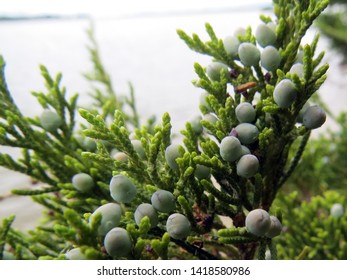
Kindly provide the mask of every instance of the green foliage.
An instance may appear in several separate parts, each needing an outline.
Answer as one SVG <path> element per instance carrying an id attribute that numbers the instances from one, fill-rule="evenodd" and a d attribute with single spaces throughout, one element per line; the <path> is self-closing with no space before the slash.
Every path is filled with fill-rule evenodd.
<path id="1" fill-rule="evenodd" d="M 347 166 L 346 156 L 347 138 L 347 116 L 345 112 L 336 117 L 332 116 L 338 126 L 336 130 L 328 130 L 318 137 L 309 140 L 309 148 L 302 151 L 302 158 L 295 171 L 287 182 L 284 187 L 284 191 L 287 192 L 297 191 L 302 199 L 307 198 L 315 194 L 323 194 L 324 191 L 331 190 L 339 191 L 341 194 L 346 195 L 347 183 L 345 173 Z M 293 146 L 299 146 L 298 142 Z"/>
<path id="2" fill-rule="evenodd" d="M 343 63 L 345 64 L 347 60 L 345 53 L 346 46 L 347 42 L 347 24 L 345 20 L 347 11 L 347 1 L 343 0 L 332 0 L 330 9 L 329 9 L 318 18 L 316 25 L 319 29 L 329 40 L 333 48 L 337 50 L 343 57 Z"/>
<path id="3" fill-rule="evenodd" d="M 280 198 L 280 203 L 276 206 L 281 208 L 283 212 L 283 223 L 287 225 L 285 230 L 277 240 L 277 246 L 278 258 L 283 259 L 295 259 L 295 258 L 319 260 L 345 260 L 347 257 L 347 217 L 346 212 L 340 217 L 335 217 L 330 214 L 330 210 L 333 204 L 338 203 L 342 205 L 346 205 L 346 197 L 335 191 L 326 191 L 321 195 L 313 196 L 310 201 L 304 202 L 300 200 L 297 191 Z"/>
<path id="4" fill-rule="evenodd" d="M 161 123 L 154 123 L 152 119 L 142 126 L 136 110 L 133 89 L 130 85 L 130 99 L 116 94 L 109 75 L 102 64 L 92 29 L 88 33 L 92 45 L 89 49 L 94 68 L 86 77 L 92 82 L 94 108 L 77 108 L 77 94 L 68 100 L 65 89 L 60 85 L 61 73 L 54 78 L 42 65 L 41 72 L 46 84 L 47 92 L 34 93 L 43 109 L 49 109 L 56 113 L 62 121 L 52 129 L 46 130 L 37 118 L 28 118 L 22 115 L 8 91 L 4 74 L 4 62 L 1 58 L 0 93 L 0 144 L 21 148 L 24 156 L 18 160 L 0 153 L 0 165 L 30 176 L 43 183 L 44 187 L 38 190 L 14 190 L 15 194 L 30 195 L 47 209 L 45 222 L 27 234 L 20 233 L 10 227 L 13 218 L 6 219 L 0 229 L 2 240 L 0 253 L 11 251 L 20 259 L 63 259 L 70 250 L 77 247 L 79 257 L 89 259 L 255 259 L 264 259 L 267 247 L 276 256 L 275 239 L 252 234 L 244 225 L 247 213 L 260 207 L 268 212 L 278 192 L 297 166 L 304 151 L 311 131 L 298 122 L 299 114 L 304 105 L 318 90 L 326 78 L 327 64 L 319 65 L 325 53 L 315 54 L 318 36 L 309 44 L 301 47 L 301 40 L 312 23 L 327 5 L 329 1 L 274 1 L 274 17 L 262 17 L 264 22 L 276 24 L 276 40 L 274 44 L 281 58 L 278 68 L 270 73 L 260 67 L 259 60 L 246 63 L 237 55 L 227 53 L 222 39 L 218 38 L 211 25 L 205 24 L 210 41 L 204 42 L 195 33 L 191 36 L 178 29 L 178 35 L 193 50 L 212 57 L 212 62 L 223 63 L 223 67 L 205 67 L 196 63 L 194 66 L 198 79 L 193 82 L 206 93 L 205 103 L 200 106 L 203 117 L 198 128 L 196 122 L 188 122 L 181 132 L 183 139 L 181 144 L 172 136 L 170 114 L 164 113 Z M 99 214 L 90 224 L 89 217 L 99 207 L 115 200 L 111 178 L 126 178 L 127 186 L 131 185 L 131 198 L 122 193 L 121 205 L 122 215 L 116 229 L 104 238 L 97 233 L 103 218 Z M 152 196 L 158 189 L 173 193 L 174 208 L 162 213 L 151 207 L 151 217 L 144 211 L 135 212 L 139 205 L 150 205 Z M 276 85 L 288 78 L 298 93 L 289 106 L 281 107 L 276 104 L 273 96 Z M 234 137 L 240 140 L 238 157 L 229 161 L 221 154 L 221 144 L 226 137 Z M 235 111 L 239 103 L 250 103 L 256 113 L 250 124 L 241 123 Z M 74 174 L 86 173 L 95 184 L 86 192 L 75 188 L 72 179 Z M 238 35 L 238 41 L 259 48 L 253 32 L 249 26 L 244 35 Z M 300 50 L 303 50 L 303 78 L 290 72 Z M 75 115 L 77 111 L 84 120 L 84 124 L 76 130 Z M 177 148 L 168 162 L 167 148 L 175 143 Z M 249 160 L 240 160 L 241 156 L 252 159 L 252 166 L 249 172 Z M 232 226 L 226 227 L 224 220 L 232 220 Z M 114 152 L 121 152 L 123 157 L 113 157 Z M 118 240 L 126 240 L 126 247 L 122 247 Z M 202 167 L 207 173 L 205 177 L 201 175 Z M 280 219 L 279 213 L 271 213 Z M 181 217 L 177 221 L 171 217 Z"/>

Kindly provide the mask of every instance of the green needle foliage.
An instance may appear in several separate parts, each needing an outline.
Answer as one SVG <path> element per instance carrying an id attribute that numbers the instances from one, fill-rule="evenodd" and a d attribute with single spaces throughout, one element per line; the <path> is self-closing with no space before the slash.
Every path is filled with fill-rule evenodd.
<path id="1" fill-rule="evenodd" d="M 305 149 L 311 129 L 321 126 L 300 124 L 300 115 L 304 106 L 325 81 L 328 65 L 320 63 L 325 53 L 316 54 L 318 35 L 311 44 L 302 45 L 301 40 L 312 23 L 328 5 L 328 1 L 289 1 L 273 0 L 274 17 L 261 16 L 262 24 L 272 25 L 276 40 L 272 43 L 281 57 L 276 71 L 267 72 L 259 60 L 254 63 L 244 62 L 240 52 L 236 55 L 228 53 L 224 41 L 218 37 L 210 24 L 205 24 L 210 41 L 204 42 L 195 33 L 191 36 L 180 30 L 176 31 L 180 38 L 194 51 L 210 56 L 212 61 L 224 64 L 217 70 L 195 63 L 195 71 L 198 77 L 193 83 L 203 91 L 200 121 L 188 122 L 182 131 L 183 139 L 181 143 L 172 135 L 170 115 L 166 112 L 158 124 L 151 119 L 142 125 L 136 110 L 133 89 L 130 85 L 130 97 L 116 95 L 110 76 L 102 64 L 92 29 L 88 32 L 91 44 L 89 49 L 94 70 L 85 76 L 92 82 L 94 108 L 77 108 L 77 94 L 68 99 L 59 74 L 54 78 L 42 65 L 41 72 L 46 84 L 47 91 L 34 93 L 43 109 L 47 109 L 55 115 L 47 121 L 43 117 L 29 118 L 22 115 L 7 88 L 4 72 L 5 63 L 1 58 L 0 95 L 0 145 L 22 148 L 22 158 L 15 159 L 6 154 L 0 154 L 0 164 L 5 167 L 26 174 L 43 183 L 43 188 L 31 190 L 14 190 L 15 195 L 32 195 L 33 200 L 46 208 L 46 221 L 27 234 L 21 233 L 10 227 L 14 217 L 5 219 L 0 229 L 0 256 L 4 257 L 11 255 L 19 259 L 61 259 L 68 258 L 91 259 L 244 259 L 264 259 L 266 250 L 270 250 L 273 257 L 277 255 L 272 234 L 258 236 L 245 224 L 248 212 L 260 208 L 268 211 L 281 188 L 295 170 Z M 145 213 L 140 223 L 135 223 L 134 212 L 141 203 L 150 203 L 157 190 L 165 190 L 173 195 L 174 209 Z M 96 215 L 95 219 L 90 219 L 92 213 L 105 203 L 118 203 L 122 210 L 119 229 L 109 231 L 106 237 L 98 235 L 98 228 L 106 223 L 107 215 Z M 278 85 L 285 80 L 290 80 L 296 96 L 287 107 L 277 101 Z M 239 122 L 236 107 L 245 102 L 251 104 L 255 112 L 255 119 L 249 124 Z M 235 36 L 239 43 L 252 44 L 262 51 L 257 37 L 250 26 Z M 231 136 L 238 144 L 235 160 L 225 158 L 223 142 Z M 88 182 L 88 187 L 71 179 L 81 172 Z M 302 63 L 303 74 L 292 72 L 291 68 L 297 61 Z M 86 122 L 76 129 L 75 117 L 77 112 Z M 249 172 L 247 164 L 240 165 L 246 157 L 252 160 L 253 167 Z M 276 211 L 274 215 L 281 221 L 281 211 Z M 120 186 L 116 181 L 124 180 Z M 254 55 L 246 54 L 248 59 Z"/>
<path id="2" fill-rule="evenodd" d="M 299 199 L 298 192 L 294 192 L 289 195 L 280 198 L 281 203 L 277 205 L 285 212 L 283 220 L 287 226 L 282 234 L 277 240 L 277 250 L 278 258 L 283 259 L 337 260 L 345 260 L 347 257 L 347 223 L 346 212 L 340 216 L 334 216 L 331 210 L 334 204 L 342 205 L 346 205 L 346 197 L 335 191 L 327 191 L 320 195 L 314 196 L 307 202 L 303 202 Z"/>
<path id="3" fill-rule="evenodd" d="M 338 51 L 343 57 L 342 63 L 344 64 L 347 62 L 347 58 L 345 53 L 347 42 L 347 24 L 345 19 L 347 12 L 347 0 L 336 0 L 331 2 L 330 8 L 317 19 L 316 26 L 319 28 L 320 32 L 328 38 L 330 42 L 332 47 Z"/>
<path id="4" fill-rule="evenodd" d="M 332 190 L 338 191 L 342 196 L 346 196 L 347 182 L 345 174 L 345 171 L 347 167 L 346 154 L 347 138 L 347 116 L 345 112 L 336 117 L 331 116 L 338 126 L 336 130 L 326 130 L 325 133 L 314 139 L 310 139 L 309 146 L 303 153 L 301 161 L 298 165 L 295 172 L 286 183 L 283 190 L 288 193 L 294 191 L 298 192 L 298 196 L 302 199 L 305 200 L 316 194 L 322 195 L 325 191 Z"/>

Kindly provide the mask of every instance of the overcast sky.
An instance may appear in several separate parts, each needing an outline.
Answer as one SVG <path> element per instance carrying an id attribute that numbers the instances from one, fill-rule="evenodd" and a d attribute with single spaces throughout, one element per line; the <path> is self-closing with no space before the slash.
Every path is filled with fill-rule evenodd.
<path id="1" fill-rule="evenodd" d="M 121 1 L 115 0 L 0 0 L 0 14 L 14 14 L 18 13 L 23 14 L 38 14 L 43 13 L 66 14 L 73 14 L 77 13 L 81 14 L 89 14 L 93 16 L 113 16 L 133 14 L 148 12 L 183 11 L 181 10 L 196 10 L 208 8 L 214 8 L 236 6 L 248 7 L 251 8 L 255 5 L 262 5 L 267 3 L 271 3 L 271 0 L 244 0 L 240 1 L 224 0 L 176 0 L 172 1 L 156 0 L 125 0 Z"/>

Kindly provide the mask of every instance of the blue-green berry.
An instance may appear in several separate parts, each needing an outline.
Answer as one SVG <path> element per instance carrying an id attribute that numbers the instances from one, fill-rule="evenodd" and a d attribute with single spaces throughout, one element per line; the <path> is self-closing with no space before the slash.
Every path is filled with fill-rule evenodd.
<path id="1" fill-rule="evenodd" d="M 271 46 L 268 46 L 264 48 L 261 53 L 261 59 L 260 57 L 262 67 L 269 71 L 274 72 L 278 69 L 279 66 L 281 61 L 281 57 L 279 52 L 275 47 Z"/>
<path id="2" fill-rule="evenodd" d="M 203 106 L 208 112 L 212 112 L 213 111 L 209 104 L 207 100 L 207 98 L 209 95 L 209 93 L 207 92 L 203 92 L 200 96 L 200 106 Z"/>
<path id="3" fill-rule="evenodd" d="M 297 96 L 298 92 L 294 83 L 289 79 L 283 79 L 276 85 L 274 91 L 273 95 L 275 103 L 280 107 L 283 108 L 288 108 L 292 105 L 295 100 Z"/>
<path id="4" fill-rule="evenodd" d="M 79 145 L 84 149 L 88 151 L 95 151 L 97 146 L 96 146 L 96 141 L 88 137 L 84 137 L 80 135 L 76 135 L 75 138 Z"/>
<path id="5" fill-rule="evenodd" d="M 174 210 L 176 206 L 176 203 L 174 195 L 170 192 L 165 190 L 156 190 L 151 197 L 151 203 L 156 210 L 160 212 L 167 213 L 168 213 Z"/>
<path id="6" fill-rule="evenodd" d="M 250 211 L 246 217 L 245 224 L 247 231 L 257 236 L 264 236 L 269 230 L 271 225 L 271 221 L 270 216 L 267 211 L 266 211 L 262 209 L 255 209 L 251 211 Z"/>
<path id="7" fill-rule="evenodd" d="M 97 147 L 95 140 L 92 139 L 88 137 L 87 137 L 83 140 L 83 144 L 82 145 L 86 150 L 91 151 L 95 151 Z"/>
<path id="8" fill-rule="evenodd" d="M 118 161 L 124 162 L 124 163 L 128 162 L 129 157 L 128 156 L 128 155 L 123 152 L 118 152 L 118 151 L 114 153 L 113 158 Z"/>
<path id="9" fill-rule="evenodd" d="M 237 163 L 237 172 L 238 176 L 245 178 L 249 178 L 254 176 L 257 172 L 259 168 L 259 161 L 257 157 L 251 154 L 246 154 L 241 157 Z"/>
<path id="10" fill-rule="evenodd" d="M 94 181 L 92 177 L 88 174 L 84 173 L 77 173 L 79 174 L 75 174 L 72 178 L 72 184 L 75 189 L 81 192 L 89 192 L 94 186 Z"/>
<path id="11" fill-rule="evenodd" d="M 339 203 L 336 203 L 332 205 L 330 209 L 330 216 L 337 217 L 338 217 L 338 218 L 343 216 L 344 214 L 344 209 L 343 205 Z"/>
<path id="12" fill-rule="evenodd" d="M 276 32 L 277 25 L 273 22 L 269 22 L 266 24 L 275 34 Z"/>
<path id="13" fill-rule="evenodd" d="M 232 58 L 236 58 L 238 54 L 238 48 L 240 44 L 240 43 L 239 39 L 235 36 L 229 36 L 225 38 L 223 42 L 224 46 L 224 48 L 227 54 L 231 56 Z"/>
<path id="14" fill-rule="evenodd" d="M 111 256 L 116 258 L 119 257 L 127 257 L 130 253 L 132 250 L 132 246 L 133 246 L 131 238 L 129 234 L 125 229 L 118 227 L 117 227 L 110 230 L 105 237 L 104 241 L 104 245 L 107 253 Z"/>
<path id="15" fill-rule="evenodd" d="M 200 180 L 205 179 L 209 179 L 211 175 L 211 168 L 203 165 L 197 164 L 196 167 L 194 174 L 197 179 Z"/>
<path id="16" fill-rule="evenodd" d="M 303 78 L 304 76 L 304 68 L 302 63 L 296 63 L 291 67 L 289 72 L 292 74 L 296 74 L 299 78 Z"/>
<path id="17" fill-rule="evenodd" d="M 42 113 L 40 117 L 40 122 L 42 127 L 46 130 L 52 132 L 56 131 L 62 124 L 63 122 L 60 116 L 55 112 L 48 109 L 45 109 Z"/>
<path id="18" fill-rule="evenodd" d="M 254 121 L 256 116 L 256 112 L 254 108 L 251 103 L 245 102 L 241 102 L 235 109 L 235 113 L 236 117 L 240 123 L 250 123 Z"/>
<path id="19" fill-rule="evenodd" d="M 85 260 L 87 259 L 85 255 L 82 253 L 80 248 L 76 248 L 72 249 L 65 253 L 65 258 L 69 260 Z"/>
<path id="20" fill-rule="evenodd" d="M 203 117 L 203 120 L 209 122 L 214 125 L 217 123 L 218 119 L 214 114 L 208 113 L 207 115 L 206 113 Z"/>
<path id="21" fill-rule="evenodd" d="M 232 162 L 238 160 L 242 154 L 242 148 L 239 139 L 233 136 L 228 136 L 224 138 L 223 138 L 220 144 L 220 154 L 223 160 L 230 162 Z"/>
<path id="22" fill-rule="evenodd" d="M 185 239 L 190 233 L 191 229 L 191 225 L 189 221 L 184 215 L 177 213 L 176 213 L 169 216 L 166 223 L 166 229 L 170 236 L 171 237 L 177 239 Z"/>
<path id="23" fill-rule="evenodd" d="M 221 71 L 223 70 L 226 72 L 228 72 L 228 66 L 223 63 L 219 62 L 211 62 L 207 67 L 206 71 L 209 78 L 214 81 L 220 81 L 221 77 Z"/>
<path id="24" fill-rule="evenodd" d="M 255 66 L 259 64 L 260 58 L 260 52 L 258 48 L 253 44 L 252 43 L 244 42 L 245 43 L 241 43 L 238 49 L 238 52 L 239 58 L 243 65 L 248 66 Z"/>
<path id="25" fill-rule="evenodd" d="M 251 152 L 249 148 L 247 146 L 241 145 L 242 151 L 241 157 L 242 156 L 247 154 L 251 154 Z"/>
<path id="26" fill-rule="evenodd" d="M 176 159 L 180 157 L 180 145 L 176 144 L 172 144 L 168 146 L 165 151 L 165 158 L 168 165 L 171 169 L 175 171 L 179 171 L 179 167 L 176 161 Z"/>
<path id="27" fill-rule="evenodd" d="M 191 126 L 193 131 L 194 131 L 194 133 L 198 135 L 202 133 L 203 129 L 203 127 L 200 122 L 202 119 L 203 118 L 199 115 L 194 117 L 190 120 L 190 122 Z"/>
<path id="28" fill-rule="evenodd" d="M 308 102 L 306 102 L 299 112 L 297 117 L 297 121 L 298 123 L 302 123 L 303 121 L 303 115 L 306 110 L 310 107 L 310 103 Z"/>
<path id="29" fill-rule="evenodd" d="M 308 107 L 304 113 L 303 114 L 303 125 L 308 129 L 315 129 L 320 127 L 325 123 L 326 119 L 326 114 L 324 110 L 317 105 L 313 105 L 313 106 Z"/>
<path id="30" fill-rule="evenodd" d="M 241 123 L 235 127 L 235 131 L 237 132 L 237 136 L 239 140 L 242 144 L 247 145 L 253 143 L 258 140 L 259 132 L 258 128 L 254 125 L 249 123 Z"/>
<path id="31" fill-rule="evenodd" d="M 247 30 L 246 29 L 242 27 L 238 27 L 234 32 L 234 36 L 237 37 L 245 37 L 247 33 Z"/>
<path id="32" fill-rule="evenodd" d="M 101 236 L 105 236 L 109 230 L 110 231 L 113 228 L 118 226 L 120 222 L 122 213 L 122 209 L 121 208 L 118 204 L 114 203 L 107 203 L 97 208 L 92 214 L 89 218 L 89 224 L 92 224 L 94 221 L 96 216 L 101 214 L 101 220 L 100 224 L 98 228 L 98 235 Z"/>
<path id="33" fill-rule="evenodd" d="M 140 225 L 141 221 L 144 217 L 148 217 L 150 221 L 151 228 L 156 227 L 158 223 L 158 215 L 155 209 L 151 204 L 147 203 L 141 203 L 136 209 L 134 215 L 135 221 L 138 226 Z"/>
<path id="34" fill-rule="evenodd" d="M 144 160 L 148 157 L 146 157 L 146 153 L 144 149 L 140 140 L 134 139 L 135 140 L 131 140 L 131 144 L 132 144 L 134 149 L 140 158 L 140 159 Z"/>
<path id="35" fill-rule="evenodd" d="M 278 218 L 274 216 L 270 216 L 271 224 L 269 230 L 266 232 L 265 236 L 269 238 L 273 238 L 281 234 L 282 230 L 282 225 Z"/>
<path id="36" fill-rule="evenodd" d="M 110 193 L 111 197 L 117 202 L 122 203 L 128 203 L 132 201 L 135 197 L 137 193 L 137 189 L 136 187 L 130 180 L 127 176 L 119 174 L 120 175 L 113 176 L 111 180 L 109 185 Z"/>
<path id="37" fill-rule="evenodd" d="M 272 27 L 264 23 L 260 23 L 262 24 L 259 24 L 257 28 L 256 27 L 255 36 L 257 41 L 260 46 L 265 47 L 270 45 L 274 45 L 276 42 L 276 34 L 274 31 Z"/>

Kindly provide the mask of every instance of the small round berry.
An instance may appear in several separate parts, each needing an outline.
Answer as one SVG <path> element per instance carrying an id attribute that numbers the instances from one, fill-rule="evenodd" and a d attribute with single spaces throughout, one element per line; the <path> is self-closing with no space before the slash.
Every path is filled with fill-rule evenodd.
<path id="1" fill-rule="evenodd" d="M 275 34 L 276 32 L 277 25 L 273 22 L 269 22 L 266 24 Z"/>
<path id="2" fill-rule="evenodd" d="M 74 138 L 78 145 L 79 146 L 83 148 L 84 137 L 81 135 L 78 134 L 74 136 Z"/>
<path id="3" fill-rule="evenodd" d="M 97 208 L 92 214 L 89 218 L 89 224 L 91 224 L 95 218 L 100 212 L 101 216 L 101 220 L 100 224 L 98 228 L 98 235 L 101 236 L 105 236 L 109 230 L 110 231 L 113 228 L 118 226 L 120 222 L 122 213 L 122 209 L 121 208 L 118 204 L 114 203 L 107 203 Z"/>
<path id="4" fill-rule="evenodd" d="M 128 156 L 128 155 L 123 152 L 116 152 L 113 156 L 114 159 L 118 161 L 124 162 L 124 163 L 128 162 L 129 157 Z"/>
<path id="5" fill-rule="evenodd" d="M 242 152 L 241 156 L 249 154 L 251 154 L 251 152 L 249 148 L 243 145 L 241 145 L 242 151 Z"/>
<path id="6" fill-rule="evenodd" d="M 259 168 L 259 161 L 257 157 L 251 154 L 246 154 L 241 157 L 237 163 L 237 172 L 238 176 L 245 178 L 249 178 L 254 176 L 257 172 Z"/>
<path id="7" fill-rule="evenodd" d="M 297 121 L 298 123 L 302 123 L 303 121 L 303 115 L 306 110 L 310 107 L 310 103 L 308 102 L 306 102 L 303 106 L 299 112 L 297 117 Z"/>
<path id="8" fill-rule="evenodd" d="M 199 115 L 194 117 L 190 120 L 190 123 L 194 132 L 194 133 L 198 135 L 202 133 L 203 129 L 203 127 L 200 122 L 202 119 L 203 118 Z"/>
<path id="9" fill-rule="evenodd" d="M 88 174 L 84 173 L 77 173 L 79 174 L 75 174 L 72 178 L 72 184 L 75 189 L 81 192 L 89 192 L 94 186 L 94 181 L 92 177 Z"/>
<path id="10" fill-rule="evenodd" d="M 274 91 L 273 95 L 275 103 L 280 107 L 283 108 L 288 108 L 292 105 L 296 98 L 298 93 L 295 85 L 291 80 L 287 79 L 283 79 L 276 85 Z"/>
<path id="11" fill-rule="evenodd" d="M 229 36 L 225 38 L 223 42 L 224 46 L 224 48 L 227 54 L 231 56 L 232 58 L 236 58 L 238 54 L 238 48 L 240 44 L 240 43 L 239 39 L 235 36 Z"/>
<path id="12" fill-rule="evenodd" d="M 271 224 L 269 229 L 265 235 L 265 236 L 269 238 L 273 238 L 281 234 L 282 230 L 282 225 L 278 218 L 274 216 L 270 216 Z"/>
<path id="13" fill-rule="evenodd" d="M 241 123 L 235 127 L 235 131 L 237 132 L 238 138 L 241 143 L 247 145 L 253 143 L 258 140 L 259 132 L 258 128 L 254 125 L 249 123 Z"/>
<path id="14" fill-rule="evenodd" d="M 332 205 L 330 209 L 330 216 L 337 217 L 342 217 L 344 214 L 344 209 L 343 205 L 339 203 L 336 203 Z"/>
<path id="15" fill-rule="evenodd" d="M 90 151 L 95 151 L 97 146 L 95 140 L 92 139 L 88 137 L 84 137 L 81 135 L 76 135 L 75 138 L 79 146 L 85 150 Z"/>
<path id="16" fill-rule="evenodd" d="M 40 121 L 43 128 L 46 130 L 51 132 L 55 131 L 61 126 L 63 122 L 60 116 L 55 112 L 48 109 L 45 109 L 42 113 L 40 117 Z"/>
<path id="17" fill-rule="evenodd" d="M 238 53 L 240 60 L 244 66 L 254 66 L 259 64 L 260 58 L 260 52 L 258 48 L 253 44 L 252 43 L 244 42 L 245 43 L 241 43 L 238 49 Z"/>
<path id="18" fill-rule="evenodd" d="M 240 123 L 250 123 L 254 121 L 256 116 L 256 112 L 254 108 L 251 103 L 245 102 L 241 102 L 235 109 L 235 111 L 236 117 Z"/>
<path id="19" fill-rule="evenodd" d="M 228 66 L 220 62 L 211 62 L 207 67 L 206 71 L 209 78 L 214 81 L 220 81 L 221 75 L 221 71 L 223 70 L 226 72 L 228 72 Z"/>
<path id="20" fill-rule="evenodd" d="M 246 217 L 245 224 L 247 230 L 251 233 L 257 236 L 264 236 L 269 230 L 271 225 L 271 221 L 270 216 L 267 211 L 266 211 L 262 209 L 255 209 L 251 211 L 250 211 Z"/>
<path id="21" fill-rule="evenodd" d="M 148 157 L 146 157 L 146 153 L 142 145 L 140 140 L 134 139 L 136 140 L 131 140 L 131 144 L 132 144 L 134 149 L 140 158 L 140 159 L 144 160 Z"/>
<path id="22" fill-rule="evenodd" d="M 291 67 L 289 72 L 292 74 L 298 74 L 296 75 L 300 78 L 303 78 L 304 76 L 304 68 L 302 63 L 296 63 Z"/>
<path id="23" fill-rule="evenodd" d="M 203 165 L 197 164 L 196 167 L 194 174 L 197 179 L 200 180 L 205 179 L 209 179 L 211 175 L 211 168 Z"/>
<path id="24" fill-rule="evenodd" d="M 191 225 L 189 221 L 184 215 L 177 213 L 176 213 L 169 216 L 166 223 L 166 229 L 170 236 L 171 237 L 177 239 L 185 239 L 190 233 L 191 229 Z"/>
<path id="25" fill-rule="evenodd" d="M 165 151 L 165 158 L 168 165 L 171 169 L 175 171 L 179 171 L 179 167 L 176 161 L 176 159 L 180 157 L 181 156 L 179 150 L 180 145 L 176 144 L 172 144 L 168 146 Z"/>
<path id="26" fill-rule="evenodd" d="M 246 29 L 242 27 L 238 27 L 234 32 L 234 36 L 237 37 L 245 37 L 247 33 L 247 30 Z"/>
<path id="27" fill-rule="evenodd" d="M 242 148 L 239 139 L 233 136 L 228 136 L 224 138 L 223 138 L 220 144 L 220 154 L 223 160 L 230 162 L 232 162 L 238 160 L 242 154 Z"/>
<path id="28" fill-rule="evenodd" d="M 128 256 L 132 249 L 132 241 L 130 236 L 126 230 L 122 228 L 118 227 L 117 227 L 110 230 L 105 237 L 104 242 L 104 244 L 106 251 L 110 256 L 115 257 L 124 257 Z"/>
<path id="29" fill-rule="evenodd" d="M 207 121 L 214 125 L 217 123 L 218 119 L 214 114 L 212 114 L 208 113 L 210 114 L 206 114 L 203 116 L 203 120 Z"/>
<path id="30" fill-rule="evenodd" d="M 276 34 L 270 26 L 264 23 L 260 23 L 262 24 L 259 24 L 255 32 L 255 35 L 256 39 L 260 46 L 265 47 L 270 45 L 274 45 L 276 42 Z"/>
<path id="31" fill-rule="evenodd" d="M 155 192 L 154 192 L 152 196 L 151 197 L 151 203 L 156 210 L 160 212 L 167 213 L 168 213 L 174 210 L 176 205 L 175 199 L 174 195 L 170 192 L 165 190 L 159 190 Z"/>
<path id="32" fill-rule="evenodd" d="M 110 182 L 109 187 L 111 196 L 116 202 L 121 203 L 128 203 L 132 201 L 135 197 L 137 193 L 137 189 L 135 185 L 130 181 L 128 177 L 118 174 L 120 175 L 113 176 Z"/>
<path id="33" fill-rule="evenodd" d="M 208 103 L 206 98 L 210 95 L 209 94 L 208 92 L 203 92 L 200 96 L 200 105 L 204 107 L 205 107 L 208 112 L 212 112 L 212 109 Z"/>
<path id="34" fill-rule="evenodd" d="M 134 213 L 134 215 L 135 221 L 138 226 L 140 225 L 142 219 L 147 216 L 149 218 L 151 226 L 151 228 L 156 227 L 158 223 L 158 215 L 155 209 L 151 204 L 147 203 L 141 203 L 136 209 Z"/>
<path id="35" fill-rule="evenodd" d="M 72 249 L 65 253 L 65 258 L 69 260 L 85 260 L 87 259 L 85 255 L 82 253 L 80 248 L 76 248 Z"/>
<path id="36" fill-rule="evenodd" d="M 275 47 L 271 46 L 268 46 L 264 48 L 261 53 L 261 59 L 260 57 L 262 67 L 269 71 L 274 72 L 278 69 L 279 66 L 281 61 L 281 57 L 279 52 Z"/>
<path id="37" fill-rule="evenodd" d="M 86 150 L 91 151 L 95 151 L 97 147 L 95 140 L 92 139 L 88 137 L 86 137 L 83 141 L 83 146 Z"/>
<path id="38" fill-rule="evenodd" d="M 320 127 L 325 123 L 326 119 L 326 114 L 322 108 L 321 109 L 318 105 L 309 106 L 303 114 L 303 125 L 308 129 L 315 129 Z"/>

